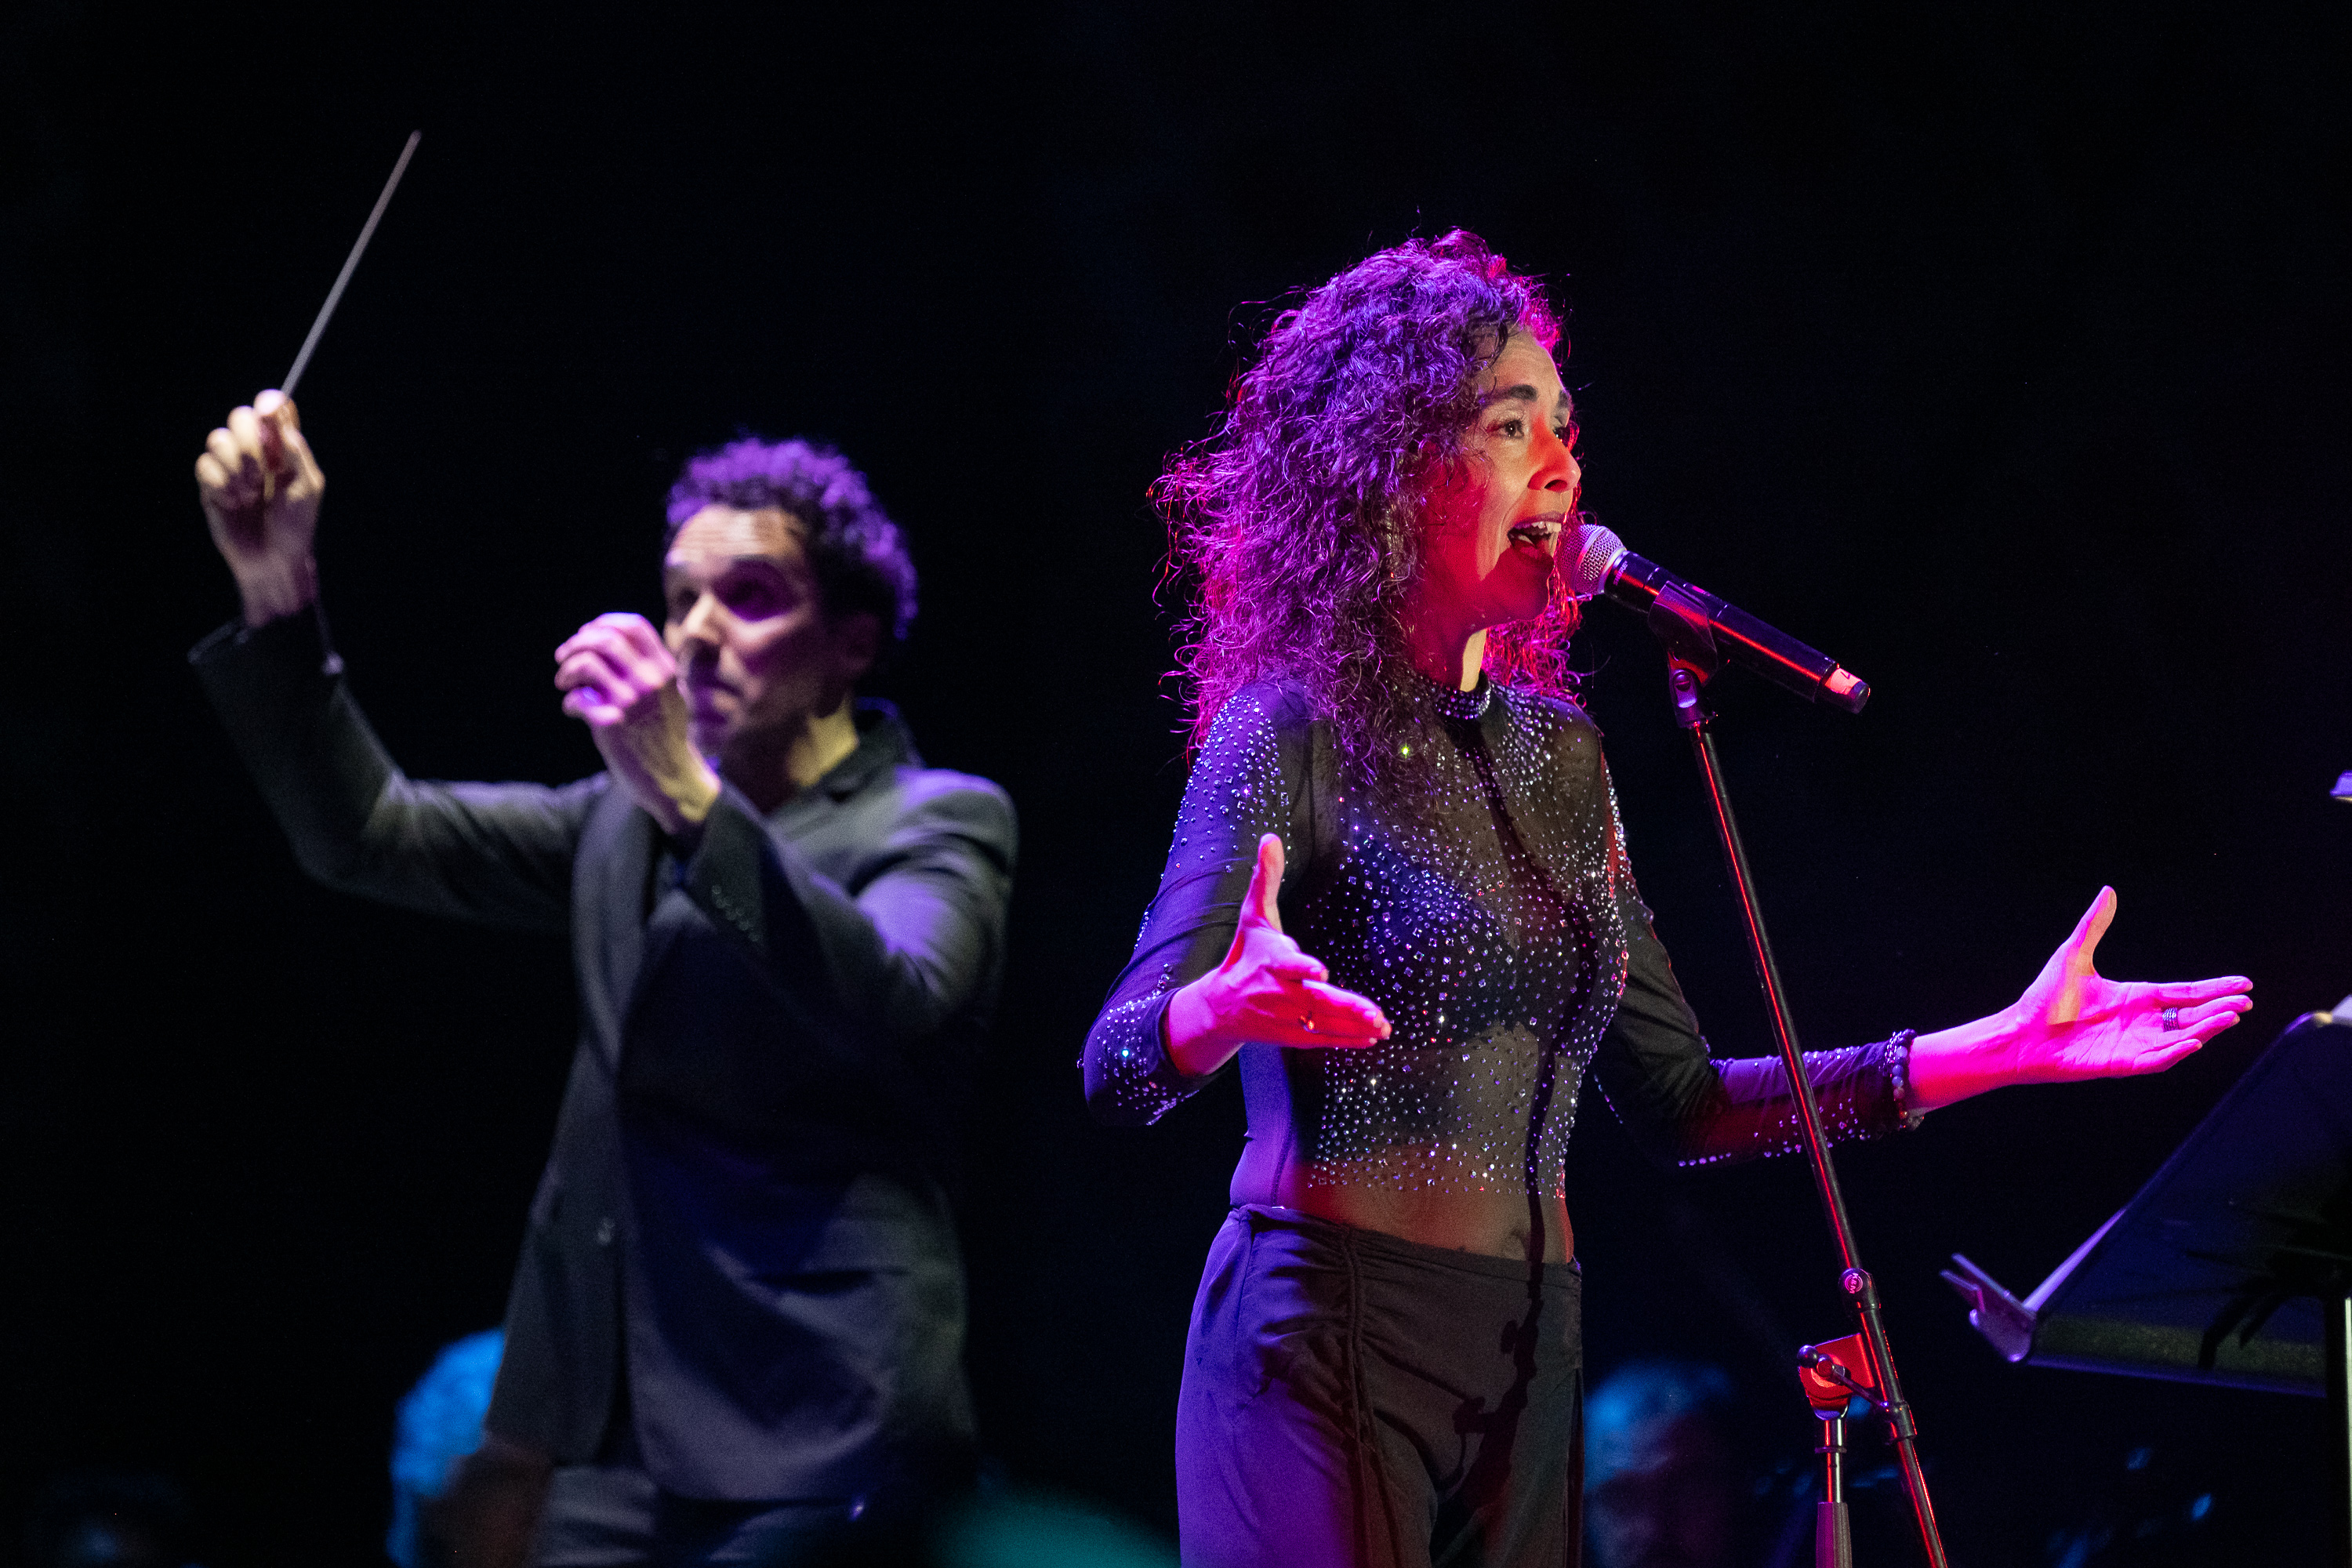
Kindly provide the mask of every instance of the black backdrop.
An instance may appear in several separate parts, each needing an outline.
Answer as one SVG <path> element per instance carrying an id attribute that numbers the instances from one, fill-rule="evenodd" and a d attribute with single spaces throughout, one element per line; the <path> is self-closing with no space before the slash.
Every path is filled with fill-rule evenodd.
<path id="1" fill-rule="evenodd" d="M 1727 680 L 1723 743 L 1802 1028 L 1819 1045 L 1957 1021 L 2010 1000 L 2105 880 L 2122 894 L 2109 973 L 2254 975 L 2252 1020 L 2163 1080 L 2006 1092 L 1843 1161 L 1964 1553 L 2012 1562 L 2121 1496 L 2127 1451 L 2154 1447 L 2161 1507 L 2210 1492 L 2210 1525 L 2283 1553 L 2316 1539 L 2317 1404 L 2006 1368 L 1972 1335 L 1934 1271 L 1958 1247 L 2023 1290 L 2123 1200 L 2282 1026 L 2351 987 L 2352 811 L 2326 798 L 2352 753 L 2347 697 L 2342 10 L 1779 8 L 1462 11 L 1441 21 L 1366 9 L 1041 7 L 1029 17 L 760 8 L 488 15 L 266 7 L 156 16 L 33 0 L 0 26 L 9 593 L 6 1143 L 1 1507 L 68 1466 L 160 1466 L 192 1487 L 214 1565 L 370 1561 L 391 1402 L 442 1342 L 495 1320 L 567 1056 L 572 1005 L 562 948 L 369 909 L 304 883 L 200 702 L 182 653 L 234 606 L 186 477 L 205 428 L 281 374 L 404 133 L 425 144 L 300 395 L 331 485 L 320 544 L 326 592 L 360 697 L 412 773 L 562 779 L 593 764 L 549 689 L 549 648 L 595 611 L 653 607 L 658 497 L 681 457 L 744 427 L 836 438 L 913 533 L 927 592 L 913 656 L 891 684 L 933 760 L 1003 780 L 1024 818 L 1013 964 L 965 1194 L 982 1417 L 1004 1473 L 1171 1523 L 1167 1436 L 1186 1304 L 1237 1141 L 1238 1098 L 1222 1088 L 1146 1133 L 1089 1127 L 1071 1062 L 1157 872 L 1181 782 L 1148 483 L 1165 450 L 1202 432 L 1243 344 L 1285 297 L 1381 244 L 1463 223 L 1551 279 L 1568 307 L 1591 504 L 1636 545 L 1837 654 L 1879 693 L 1857 720 Z M 1806 1422 L 1779 1382 L 1790 1345 L 1844 1330 L 1802 1169 L 1651 1173 L 1595 1105 L 1571 1164 L 1595 1368 L 1654 1351 L 1717 1355 L 1796 1448 Z M 1692 773 L 1639 628 L 1597 616 L 1583 641 L 1645 892 L 1718 1049 L 1764 1049 L 1760 1014 Z"/>

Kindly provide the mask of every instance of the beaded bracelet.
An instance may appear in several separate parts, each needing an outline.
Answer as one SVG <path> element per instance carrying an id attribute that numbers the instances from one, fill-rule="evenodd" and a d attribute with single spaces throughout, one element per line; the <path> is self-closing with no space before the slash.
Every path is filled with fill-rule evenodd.
<path id="1" fill-rule="evenodd" d="M 1892 1086 L 1893 1099 L 1903 1128 L 1907 1130 L 1918 1127 L 1927 1112 L 1911 1109 L 1913 1094 L 1909 1073 L 1910 1050 L 1917 1031 L 1904 1028 L 1880 1044 L 1885 1068 Z"/>

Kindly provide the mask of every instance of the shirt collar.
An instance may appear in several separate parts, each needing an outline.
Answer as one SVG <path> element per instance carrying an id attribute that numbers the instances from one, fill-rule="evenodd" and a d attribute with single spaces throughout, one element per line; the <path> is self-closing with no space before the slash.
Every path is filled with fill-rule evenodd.
<path id="1" fill-rule="evenodd" d="M 868 786 L 884 773 L 904 766 L 922 766 L 910 733 L 894 704 L 877 697 L 857 700 L 853 715 L 858 736 L 856 748 L 819 779 L 807 794 L 820 793 L 835 801 L 845 799 Z"/>

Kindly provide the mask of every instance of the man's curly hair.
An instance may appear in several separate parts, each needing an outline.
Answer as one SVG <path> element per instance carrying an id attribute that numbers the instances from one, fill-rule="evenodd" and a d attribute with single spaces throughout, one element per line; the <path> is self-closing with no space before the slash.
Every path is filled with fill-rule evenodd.
<path id="1" fill-rule="evenodd" d="M 1255 361 L 1234 382 L 1220 428 L 1171 458 L 1151 496 L 1171 533 L 1171 565 L 1192 589 L 1179 661 L 1196 748 L 1224 702 L 1246 683 L 1280 673 L 1299 681 L 1346 755 L 1376 784 L 1400 776 L 1399 745 L 1412 719 L 1402 615 L 1423 564 L 1412 484 L 1433 466 L 1461 459 L 1479 407 L 1476 382 L 1515 333 L 1526 333 L 1555 354 L 1566 347 L 1538 281 L 1516 273 L 1475 235 L 1458 229 L 1434 240 L 1412 240 L 1376 254 L 1330 279 L 1274 321 Z M 1551 603 L 1540 618 L 1489 629 L 1484 665 L 1491 679 L 1559 695 L 1573 692 L 1565 648 L 1578 609 L 1556 574 Z"/>
<path id="2" fill-rule="evenodd" d="M 781 510 L 801 524 L 821 600 L 827 616 L 869 613 L 880 623 L 883 657 L 903 643 L 915 616 L 917 579 L 900 531 L 876 501 L 863 475 L 838 450 L 798 438 L 774 441 L 748 437 L 695 456 L 686 463 L 667 497 L 665 550 L 686 522 L 707 506 L 717 505 L 743 510 Z"/>

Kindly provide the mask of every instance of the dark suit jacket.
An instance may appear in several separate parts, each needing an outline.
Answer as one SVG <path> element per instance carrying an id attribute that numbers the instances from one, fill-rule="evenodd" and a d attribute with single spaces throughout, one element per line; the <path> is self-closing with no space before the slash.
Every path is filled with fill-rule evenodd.
<path id="1" fill-rule="evenodd" d="M 603 774 L 564 786 L 419 783 L 399 773 L 356 708 L 309 616 L 253 630 L 226 626 L 194 651 L 194 667 L 307 871 L 330 885 L 421 910 L 571 935 L 582 1006 L 578 1047 L 514 1284 L 489 1429 L 574 1463 L 599 1451 L 625 1359 L 637 1443 L 656 1482 L 682 1496 L 739 1500 L 850 1498 L 914 1486 L 970 1445 L 961 1266 L 935 1168 L 998 987 L 1016 827 L 1009 800 L 987 780 L 924 768 L 887 705 L 863 705 L 856 752 L 766 819 L 730 786 L 691 853 L 665 878 L 660 829 Z"/>

